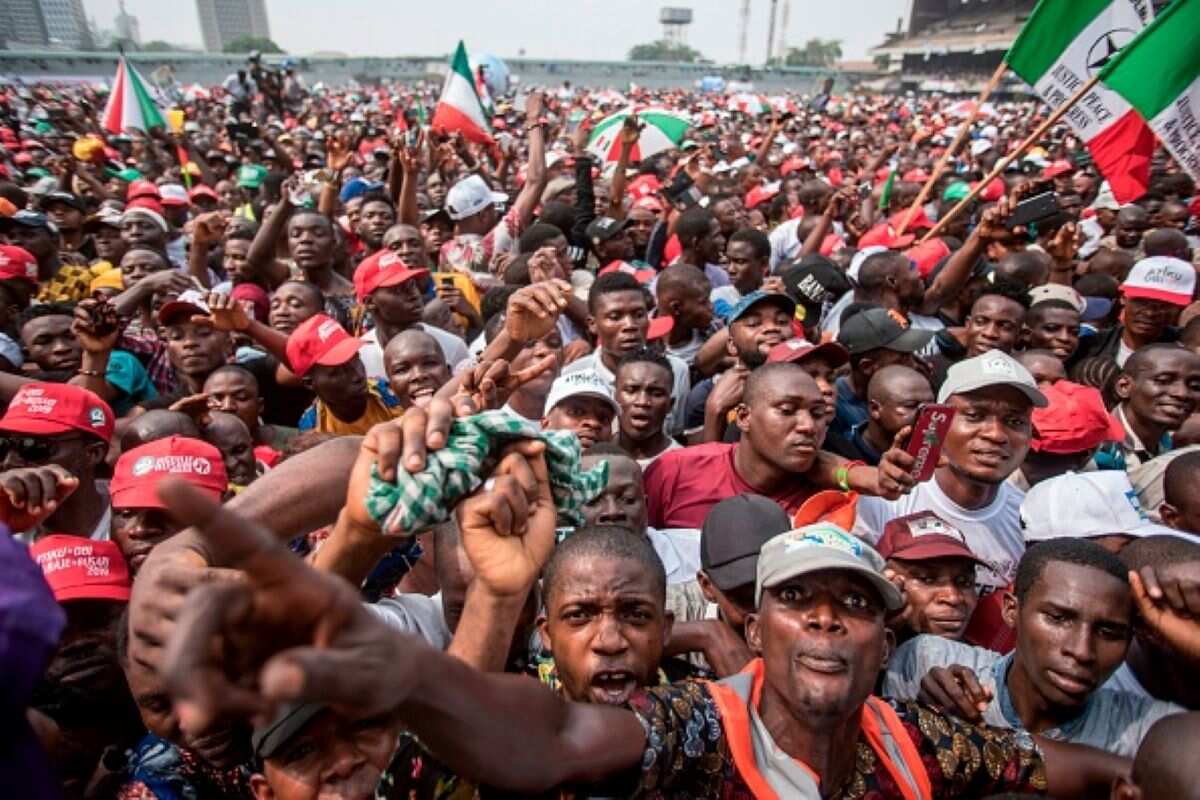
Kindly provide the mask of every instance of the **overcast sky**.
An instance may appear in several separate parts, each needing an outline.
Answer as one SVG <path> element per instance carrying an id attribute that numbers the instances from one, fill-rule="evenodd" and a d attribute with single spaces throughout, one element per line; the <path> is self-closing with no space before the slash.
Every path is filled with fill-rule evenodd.
<path id="1" fill-rule="evenodd" d="M 332 50 L 364 55 L 430 55 L 450 52 L 459 38 L 465 39 L 469 52 L 491 52 L 501 56 L 516 56 L 523 47 L 528 56 L 605 60 L 624 59 L 631 45 L 659 38 L 658 12 L 663 3 L 640 0 L 316 0 L 267 0 L 272 38 L 286 50 L 298 54 Z M 787 42 L 794 45 L 813 37 L 841 39 L 846 59 L 861 59 L 908 11 L 910 0 L 792 0 Z M 692 7 L 695 17 L 688 43 L 719 63 L 738 60 L 738 12 L 742 0 L 684 0 L 673 5 Z M 139 19 L 143 41 L 158 39 L 199 46 L 202 42 L 193 0 L 126 0 L 126 9 Z M 764 61 L 770 0 L 751 0 L 751 20 L 748 38 L 748 62 Z M 112 29 L 118 0 L 83 0 L 87 13 L 101 28 Z"/>

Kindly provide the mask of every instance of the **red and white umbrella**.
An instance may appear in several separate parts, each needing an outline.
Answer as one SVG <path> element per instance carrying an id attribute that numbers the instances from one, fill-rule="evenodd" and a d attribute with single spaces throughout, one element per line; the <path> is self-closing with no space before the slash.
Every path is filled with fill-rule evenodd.
<path id="1" fill-rule="evenodd" d="M 620 135 L 626 118 L 636 113 L 641 127 L 638 141 L 632 149 L 630 156 L 631 163 L 677 147 L 691 124 L 689 118 L 674 111 L 659 107 L 642 107 L 630 106 L 601 120 L 594 128 L 587 149 L 602 162 L 617 162 L 620 152 Z"/>

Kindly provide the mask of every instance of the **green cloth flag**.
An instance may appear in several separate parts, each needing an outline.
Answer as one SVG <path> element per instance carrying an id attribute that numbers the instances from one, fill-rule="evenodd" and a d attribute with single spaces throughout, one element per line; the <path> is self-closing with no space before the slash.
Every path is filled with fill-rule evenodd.
<path id="1" fill-rule="evenodd" d="M 570 525 L 579 525 L 583 519 L 579 509 L 602 492 L 608 481 L 608 465 L 606 461 L 585 472 L 580 467 L 580 444 L 574 433 L 565 431 L 544 431 L 534 423 L 504 411 L 490 411 L 453 421 L 446 447 L 428 454 L 426 468 L 415 474 L 398 467 L 395 482 L 387 482 L 373 474 L 366 502 L 369 513 L 382 526 L 385 536 L 410 537 L 447 520 L 458 502 L 484 482 L 484 465 L 492 460 L 506 444 L 523 439 L 540 439 L 546 443 L 545 456 L 553 494 L 560 519 Z"/>
<path id="2" fill-rule="evenodd" d="M 1163 11 L 1161 16 L 1105 66 L 1100 75 L 1101 82 L 1128 102 L 1148 124 L 1186 172 L 1200 182 L 1200 0 L 1176 0 Z"/>
<path id="3" fill-rule="evenodd" d="M 1153 8 L 1149 0 L 1040 0 L 1004 59 L 1012 71 L 1029 84 L 1048 105 L 1056 110 L 1074 95 L 1153 19 Z M 1153 132 L 1120 95 L 1099 84 L 1087 92 L 1063 117 L 1084 142 L 1093 160 L 1109 182 L 1116 199 L 1124 204 L 1136 200 L 1148 189 L 1150 162 L 1155 146 Z"/>
<path id="4" fill-rule="evenodd" d="M 878 207 L 880 211 L 886 211 L 889 207 L 898 169 L 896 166 L 893 166 L 888 175 L 882 188 Z"/>

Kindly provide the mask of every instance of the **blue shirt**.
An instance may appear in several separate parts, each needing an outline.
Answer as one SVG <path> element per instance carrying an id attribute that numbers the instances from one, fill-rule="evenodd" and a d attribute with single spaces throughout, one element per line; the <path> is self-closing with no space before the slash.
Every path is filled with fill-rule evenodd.
<path id="1" fill-rule="evenodd" d="M 867 422 L 869 418 L 867 403 L 856 397 L 851 387 L 848 376 L 842 376 L 836 380 L 836 407 L 835 416 L 830 426 L 830 431 L 849 439 L 854 428 Z"/>

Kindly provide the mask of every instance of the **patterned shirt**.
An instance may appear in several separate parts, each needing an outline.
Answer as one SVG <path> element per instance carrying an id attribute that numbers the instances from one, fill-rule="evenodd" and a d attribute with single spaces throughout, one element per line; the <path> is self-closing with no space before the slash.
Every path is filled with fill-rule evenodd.
<path id="1" fill-rule="evenodd" d="M 54 277 L 40 285 L 35 299 L 41 303 L 63 302 L 68 303 L 78 302 L 90 296 L 92 280 L 99 274 L 86 266 L 67 264 L 62 264 Z"/>
<path id="2" fill-rule="evenodd" d="M 638 692 L 629 703 L 648 733 L 637 796 L 657 799 L 712 798 L 716 800 L 751 800 L 755 797 L 735 767 L 716 704 L 704 683 L 683 682 Z M 906 731 L 916 746 L 929 776 L 933 798 L 980 797 L 1006 792 L 1043 794 L 1047 788 L 1041 753 L 1018 746 L 1011 732 L 969 724 L 916 704 L 893 704 Z M 856 766 L 845 785 L 824 796 L 838 800 L 902 798 L 901 791 L 864 736 L 856 743 Z"/>
<path id="3" fill-rule="evenodd" d="M 152 734 L 147 734 L 129 753 L 124 781 L 116 793 L 117 800 L 199 800 L 206 798 L 248 799 L 255 797 L 250 785 L 251 769 L 245 765 L 226 770 L 220 770 L 210 765 L 192 751 L 177 746 Z"/>
<path id="4" fill-rule="evenodd" d="M 468 273 L 491 273 L 492 258 L 498 253 L 515 252 L 518 239 L 525 229 L 524 223 L 515 207 L 508 211 L 499 223 L 485 235 L 463 234 L 454 237 L 443 244 L 440 253 L 439 268 L 444 271 L 454 271 Z"/>

